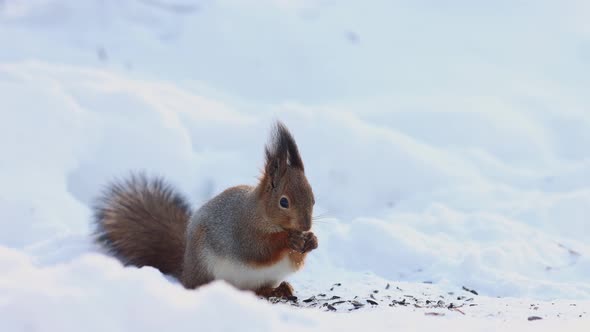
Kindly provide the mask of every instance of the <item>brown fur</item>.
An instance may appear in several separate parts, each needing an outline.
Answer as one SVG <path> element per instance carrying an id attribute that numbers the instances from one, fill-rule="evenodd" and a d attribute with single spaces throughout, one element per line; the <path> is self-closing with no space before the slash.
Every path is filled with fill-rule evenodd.
<path id="1" fill-rule="evenodd" d="M 294 292 L 293 287 L 287 282 L 282 282 L 279 286 L 275 288 L 269 287 L 263 287 L 255 290 L 256 295 L 261 296 L 267 298 L 271 297 L 284 298 L 288 298 L 293 296 Z"/>
<path id="2" fill-rule="evenodd" d="M 262 249 L 256 259 L 246 262 L 253 267 L 264 267 L 272 265 L 281 260 L 288 251 L 288 232 L 276 232 L 278 233 L 262 234 L 258 240 L 258 243 Z"/>
<path id="3" fill-rule="evenodd" d="M 263 239 L 258 242 L 261 248 L 267 249 L 254 260 L 247 261 L 252 267 L 264 267 L 272 265 L 278 262 L 287 254 L 294 268 L 298 271 L 303 265 L 304 259 L 309 251 L 317 248 L 317 238 L 310 232 L 287 231 L 263 235 Z"/>
<path id="4" fill-rule="evenodd" d="M 270 144 L 266 146 L 265 151 L 266 161 L 264 171 L 257 188 L 259 196 L 260 211 L 264 214 L 264 218 L 287 230 L 310 231 L 312 220 L 313 206 L 315 202 L 313 192 L 304 172 L 304 166 L 296 144 L 292 136 L 283 124 L 277 123 Z M 290 205 L 289 209 L 284 209 L 279 206 L 279 199 L 285 195 Z"/>
<path id="5" fill-rule="evenodd" d="M 152 266 L 157 268 L 163 273 L 179 277 L 182 269 L 182 259 L 185 247 L 185 232 L 187 223 L 190 217 L 190 209 L 184 198 L 173 192 L 171 188 L 161 179 L 149 180 L 144 174 L 130 176 L 128 180 L 121 182 L 116 182 L 103 193 L 95 207 L 96 240 L 126 265 L 145 266 Z"/>

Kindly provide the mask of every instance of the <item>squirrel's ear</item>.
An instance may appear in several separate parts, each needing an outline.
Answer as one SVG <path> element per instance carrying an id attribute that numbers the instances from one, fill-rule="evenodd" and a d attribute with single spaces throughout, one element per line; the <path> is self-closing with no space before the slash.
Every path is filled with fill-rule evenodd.
<path id="1" fill-rule="evenodd" d="M 285 125 L 280 122 L 276 122 L 269 141 L 265 148 L 266 163 L 265 166 L 265 175 L 270 178 L 272 188 L 276 187 L 281 178 L 285 173 L 288 167 L 297 168 L 303 171 L 305 169 L 295 141 L 293 137 Z"/>

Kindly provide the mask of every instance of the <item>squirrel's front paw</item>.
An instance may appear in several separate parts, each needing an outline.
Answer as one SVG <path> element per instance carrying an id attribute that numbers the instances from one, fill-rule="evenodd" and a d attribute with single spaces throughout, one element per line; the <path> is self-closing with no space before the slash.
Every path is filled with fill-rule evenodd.
<path id="1" fill-rule="evenodd" d="M 295 231 L 290 231 L 289 234 L 289 248 L 302 253 L 306 253 L 318 247 L 318 241 L 316 236 L 311 232 L 306 232 L 306 233 Z"/>
<path id="2" fill-rule="evenodd" d="M 306 243 L 305 234 L 301 232 L 297 231 L 289 231 L 288 236 L 288 244 L 289 248 L 295 251 L 302 252 L 304 248 Z"/>
<path id="3" fill-rule="evenodd" d="M 308 233 L 304 233 L 305 243 L 302 252 L 305 253 L 309 252 L 317 248 L 318 246 L 318 240 L 316 236 L 311 232 L 306 232 Z"/>

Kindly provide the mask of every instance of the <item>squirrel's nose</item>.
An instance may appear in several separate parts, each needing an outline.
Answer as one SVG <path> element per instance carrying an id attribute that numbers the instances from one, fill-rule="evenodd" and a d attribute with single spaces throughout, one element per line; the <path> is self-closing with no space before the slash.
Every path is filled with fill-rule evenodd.
<path id="1" fill-rule="evenodd" d="M 301 219 L 300 228 L 301 231 L 308 231 L 311 229 L 312 223 L 312 218 L 307 216 Z"/>

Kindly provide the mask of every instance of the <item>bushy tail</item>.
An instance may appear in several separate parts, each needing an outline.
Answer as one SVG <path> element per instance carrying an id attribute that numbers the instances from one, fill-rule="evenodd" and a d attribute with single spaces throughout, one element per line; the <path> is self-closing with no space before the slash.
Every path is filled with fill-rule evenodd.
<path id="1" fill-rule="evenodd" d="M 182 264 L 185 247 L 185 232 L 191 213 L 191 208 L 183 196 L 175 192 L 172 187 L 160 178 L 149 179 L 143 174 L 132 174 L 128 179 L 110 184 L 98 199 L 94 209 L 96 229 L 95 233 L 96 241 L 118 258 L 126 265 L 145 266 L 153 266 L 162 272 L 179 278 L 182 271 Z"/>

